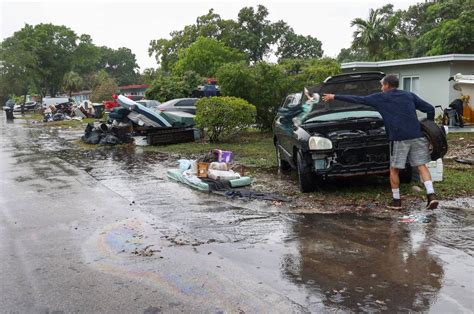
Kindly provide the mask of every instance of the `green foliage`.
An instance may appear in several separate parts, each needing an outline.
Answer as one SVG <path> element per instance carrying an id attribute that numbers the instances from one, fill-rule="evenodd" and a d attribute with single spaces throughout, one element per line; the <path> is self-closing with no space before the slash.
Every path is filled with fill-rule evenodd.
<path id="1" fill-rule="evenodd" d="M 354 19 L 350 25 L 356 27 L 353 37 L 352 49 L 342 49 L 338 57 L 339 61 L 344 62 L 370 60 L 382 60 L 456 53 L 474 53 L 474 2 L 470 0 L 442 0 L 438 1 L 428 1 L 410 6 L 407 10 L 393 11 L 393 6 L 389 5 L 376 9 L 371 9 L 367 20 L 360 18 Z"/>
<path id="2" fill-rule="evenodd" d="M 368 59 L 367 54 L 368 54 L 366 49 L 362 48 L 353 49 L 349 48 L 342 48 L 339 53 L 337 57 L 337 61 L 341 63 L 350 62 L 360 61 Z"/>
<path id="3" fill-rule="evenodd" d="M 10 94 L 25 95 L 29 93 L 54 96 L 64 88 L 70 93 L 80 87 L 87 88 L 92 88 L 92 77 L 98 70 L 106 70 L 119 84 L 132 84 L 139 78 L 135 56 L 129 48 L 120 48 L 116 50 L 105 47 L 98 47 L 94 45 L 89 35 L 78 35 L 68 27 L 49 24 L 39 24 L 34 26 L 26 24 L 23 28 L 1 42 L 0 51 L 0 99 L 4 99 Z M 68 78 L 68 73 L 78 74 Z"/>
<path id="4" fill-rule="evenodd" d="M 250 101 L 250 94 L 255 85 L 253 79 L 253 72 L 251 67 L 244 63 L 239 63 L 237 64 L 227 64 L 218 69 L 216 76 L 218 80 L 220 89 L 222 95 L 233 96 L 239 97 Z"/>
<path id="5" fill-rule="evenodd" d="M 217 142 L 222 135 L 234 134 L 249 127 L 255 122 L 256 110 L 255 106 L 240 98 L 234 97 L 210 97 L 208 98 L 201 98 L 196 104 L 197 109 L 196 120 L 197 127 L 205 129 L 211 142 Z"/>
<path id="6" fill-rule="evenodd" d="M 368 58 L 372 60 L 378 60 L 382 58 L 383 54 L 383 45 L 387 38 L 394 29 L 389 29 L 390 24 L 389 19 L 393 14 L 393 5 L 388 5 L 377 9 L 370 9 L 369 16 L 367 20 L 361 18 L 357 18 L 351 21 L 351 27 L 356 27 L 353 36 L 353 48 L 367 49 Z"/>
<path id="7" fill-rule="evenodd" d="M 339 63 L 329 58 L 304 60 L 300 59 L 290 59 L 282 60 L 280 65 L 271 64 L 260 62 L 252 66 L 248 66 L 242 63 L 225 65 L 217 71 L 217 76 L 222 95 L 241 97 L 255 105 L 257 109 L 257 125 L 262 129 L 268 130 L 270 129 L 277 110 L 283 99 L 287 94 L 294 92 L 302 91 L 305 86 L 310 86 L 315 85 L 323 80 L 328 76 L 340 73 L 340 67 Z"/>
<path id="8" fill-rule="evenodd" d="M 276 53 L 279 58 L 297 58 L 318 57 L 322 55 L 321 43 L 315 38 L 308 36 L 303 36 L 295 34 L 293 29 L 283 21 L 271 22 L 268 18 L 269 13 L 266 7 L 258 4 L 257 8 L 249 7 L 242 8 L 239 12 L 237 20 L 227 20 L 223 19 L 211 9 L 208 14 L 198 17 L 195 24 L 185 26 L 182 30 L 170 32 L 171 39 L 165 39 L 151 40 L 149 48 L 149 56 L 154 55 L 162 69 L 169 72 L 178 60 L 180 50 L 187 48 L 201 37 L 218 40 L 228 47 L 236 49 L 247 54 L 247 59 L 253 63 L 261 61 L 272 52 L 272 48 L 276 48 Z"/>
<path id="9" fill-rule="evenodd" d="M 128 85 L 133 84 L 139 79 L 139 75 L 137 69 L 139 68 L 136 62 L 136 57 L 129 48 L 122 47 L 115 50 L 104 46 L 100 48 L 100 52 L 99 69 L 103 69 L 116 80 L 117 84 L 121 85 Z"/>
<path id="10" fill-rule="evenodd" d="M 33 26 L 27 24 L 23 28 L 4 40 L 1 45 L 0 60 L 4 66 L 2 75 L 8 76 L 15 81 L 13 85 L 20 84 L 23 90 L 28 90 L 32 84 L 44 96 L 48 91 L 53 97 L 59 91 L 64 74 L 70 70 L 72 59 L 72 54 L 76 47 L 77 35 L 67 27 L 50 24 L 40 24 Z M 25 79 L 27 82 L 20 82 Z"/>
<path id="11" fill-rule="evenodd" d="M 214 76 L 218 68 L 224 64 L 245 61 L 246 58 L 244 54 L 237 50 L 227 47 L 220 41 L 210 38 L 199 37 L 196 41 L 187 48 L 183 49 L 179 52 L 178 59 L 173 68 L 173 72 L 176 74 L 181 74 L 187 71 L 193 71 L 204 77 L 210 77 Z"/>
<path id="12" fill-rule="evenodd" d="M 83 84 L 83 80 L 79 74 L 73 71 L 69 71 L 64 75 L 63 80 L 63 88 L 67 91 L 69 92 L 69 96 L 71 97 L 72 92 L 78 91 L 82 88 Z"/>
<path id="13" fill-rule="evenodd" d="M 276 53 L 280 60 L 282 59 L 299 58 L 309 59 L 314 58 L 318 58 L 322 56 L 323 52 L 322 48 L 322 44 L 317 38 L 309 36 L 298 35 L 291 31 L 285 33 L 280 40 L 280 44 Z"/>
<path id="14" fill-rule="evenodd" d="M 420 55 L 424 54 L 429 55 L 435 55 L 457 53 L 474 53 L 474 10 L 462 12 L 458 18 L 443 21 L 439 26 L 425 33 L 417 40 L 415 54 Z"/>
<path id="15" fill-rule="evenodd" d="M 339 62 L 331 58 L 323 58 L 319 59 L 307 59 L 309 60 L 292 59 L 282 60 L 281 65 L 284 68 L 288 78 L 288 92 L 302 91 L 304 87 L 313 86 L 320 83 L 329 76 L 339 74 L 341 70 Z"/>
<path id="16" fill-rule="evenodd" d="M 118 87 L 116 82 L 106 71 L 101 71 L 94 75 L 92 92 L 91 97 L 91 102 L 100 102 L 110 100 L 114 99 L 112 96 L 118 92 Z"/>
<path id="17" fill-rule="evenodd" d="M 0 48 L 0 95 L 2 106 L 10 94 L 24 95 L 32 87 L 36 88 L 39 83 L 37 66 L 36 62 L 36 58 L 31 48 L 28 38 L 33 35 L 33 26 L 26 25 L 21 32 L 17 32 L 12 36 L 2 41 Z"/>
<path id="18" fill-rule="evenodd" d="M 218 14 L 214 13 L 213 9 L 210 9 L 208 13 L 205 15 L 198 17 L 195 24 L 191 25 L 185 26 L 183 30 L 170 32 L 171 39 L 160 39 L 151 41 L 148 52 L 150 56 L 154 55 L 158 63 L 163 70 L 167 72 L 171 71 L 172 67 L 178 59 L 178 54 L 179 50 L 189 47 L 193 43 L 201 36 L 203 37 L 216 39 L 221 41 L 230 47 L 237 48 L 231 44 L 236 32 L 236 23 L 231 20 L 223 20 Z"/>
<path id="19" fill-rule="evenodd" d="M 73 71 L 79 74 L 82 78 L 88 77 L 100 69 L 99 63 L 101 56 L 101 52 L 100 48 L 94 45 L 90 36 L 85 34 L 84 34 L 79 37 L 79 42 L 73 54 L 72 59 L 72 67 Z M 86 84 L 86 88 L 90 88 L 90 86 Z"/>
<path id="20" fill-rule="evenodd" d="M 201 85 L 204 81 L 204 79 L 196 73 L 192 71 L 188 71 L 179 76 L 177 75 L 165 75 L 163 74 L 157 77 L 151 84 L 150 88 L 146 92 L 146 99 L 153 99 L 161 101 L 159 102 L 164 102 L 172 99 L 189 97 L 194 89 L 199 85 Z"/>

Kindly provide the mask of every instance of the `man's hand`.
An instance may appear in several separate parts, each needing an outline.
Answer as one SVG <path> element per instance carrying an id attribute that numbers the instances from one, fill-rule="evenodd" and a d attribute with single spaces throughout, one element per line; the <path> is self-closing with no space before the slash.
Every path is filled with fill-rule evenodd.
<path id="1" fill-rule="evenodd" d="M 323 95 L 322 99 L 326 102 L 329 102 L 334 100 L 335 99 L 335 95 L 333 94 L 323 94 Z"/>

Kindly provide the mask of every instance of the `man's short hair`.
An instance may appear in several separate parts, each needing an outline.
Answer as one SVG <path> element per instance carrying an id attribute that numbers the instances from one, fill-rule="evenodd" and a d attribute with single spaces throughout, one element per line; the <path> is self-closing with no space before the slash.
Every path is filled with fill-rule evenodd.
<path id="1" fill-rule="evenodd" d="M 397 76 L 393 75 L 387 75 L 381 80 L 382 84 L 386 84 L 390 87 L 394 88 L 398 88 L 399 86 L 399 80 Z"/>

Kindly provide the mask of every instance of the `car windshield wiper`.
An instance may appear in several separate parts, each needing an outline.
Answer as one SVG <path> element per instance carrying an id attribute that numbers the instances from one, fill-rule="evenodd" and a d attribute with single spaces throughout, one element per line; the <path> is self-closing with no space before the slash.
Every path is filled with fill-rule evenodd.
<path id="1" fill-rule="evenodd" d="M 348 120 L 355 120 L 372 119 L 380 119 L 377 117 L 345 117 L 347 118 L 336 119 L 332 121 Z"/>

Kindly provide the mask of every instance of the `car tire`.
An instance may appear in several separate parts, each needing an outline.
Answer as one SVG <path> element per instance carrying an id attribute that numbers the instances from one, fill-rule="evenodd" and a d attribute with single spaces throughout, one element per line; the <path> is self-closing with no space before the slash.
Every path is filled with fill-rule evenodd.
<path id="1" fill-rule="evenodd" d="M 276 144 L 275 142 L 276 156 L 278 169 L 282 171 L 288 171 L 292 168 L 291 167 L 290 163 L 286 161 L 281 159 L 281 153 L 280 151 L 278 141 Z"/>
<path id="2" fill-rule="evenodd" d="M 422 131 L 428 140 L 430 145 L 431 160 L 435 161 L 436 160 L 445 156 L 447 152 L 448 148 L 447 140 L 445 132 L 443 127 L 438 126 L 435 122 L 430 120 L 425 119 L 421 121 L 421 125 Z"/>
<path id="3" fill-rule="evenodd" d="M 405 169 L 401 169 L 399 173 L 399 179 L 401 183 L 411 183 L 412 179 L 413 171 L 412 167 L 410 165 L 406 165 Z"/>
<path id="4" fill-rule="evenodd" d="M 298 175 L 298 180 L 300 191 L 304 193 L 313 192 L 316 188 L 316 177 L 312 170 L 311 165 L 300 150 L 298 150 L 296 158 L 296 163 Z"/>

